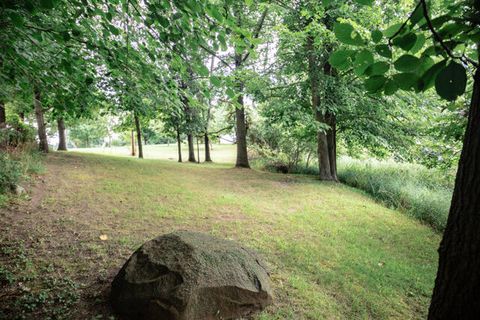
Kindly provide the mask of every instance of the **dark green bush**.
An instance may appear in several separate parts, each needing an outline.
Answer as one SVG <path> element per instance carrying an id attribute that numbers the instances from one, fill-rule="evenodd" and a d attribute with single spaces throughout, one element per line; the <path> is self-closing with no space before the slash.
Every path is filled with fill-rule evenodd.
<path id="1" fill-rule="evenodd" d="M 31 126 L 24 123 L 17 114 L 7 114 L 7 127 L 0 129 L 0 145 L 3 149 L 8 148 L 15 148 L 24 144 L 32 143 L 35 139 L 35 129 Z"/>
<path id="2" fill-rule="evenodd" d="M 13 189 L 20 179 L 22 175 L 22 168 L 19 161 L 15 161 L 7 152 L 0 151 L 0 194 L 3 194 Z"/>

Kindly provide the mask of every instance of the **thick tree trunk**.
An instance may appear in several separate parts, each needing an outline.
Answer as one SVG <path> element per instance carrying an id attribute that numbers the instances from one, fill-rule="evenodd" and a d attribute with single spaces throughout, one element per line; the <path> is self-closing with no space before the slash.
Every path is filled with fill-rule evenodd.
<path id="1" fill-rule="evenodd" d="M 58 132 L 59 138 L 58 151 L 67 151 L 66 134 L 66 132 L 64 120 L 63 118 L 58 118 L 57 121 Z"/>
<path id="2" fill-rule="evenodd" d="M 236 144 L 237 148 L 236 167 L 246 168 L 250 168 L 248 157 L 247 146 L 247 129 L 245 116 L 244 101 L 243 93 L 244 85 L 240 79 L 237 79 L 237 90 L 239 94 L 237 101 L 237 105 L 235 114 L 236 116 Z M 242 63 L 243 63 L 241 55 L 235 54 L 235 68 L 238 72 L 242 67 Z"/>
<path id="3" fill-rule="evenodd" d="M 135 113 L 134 112 L 134 117 L 136 132 L 137 136 L 138 152 L 138 158 L 144 159 L 143 158 L 143 154 L 142 137 L 141 128 L 139 118 L 137 114 Z"/>
<path id="4" fill-rule="evenodd" d="M 41 94 L 39 89 L 35 87 L 34 94 L 34 107 L 38 130 L 39 144 L 39 150 L 43 152 L 47 153 L 49 152 L 48 143 L 45 124 L 43 110 L 41 102 Z"/>
<path id="5" fill-rule="evenodd" d="M 236 142 L 237 148 L 236 167 L 250 168 L 248 157 L 247 146 L 247 139 L 246 141 L 247 130 L 245 122 L 245 111 L 243 107 L 243 98 L 241 95 L 238 100 L 241 101 L 241 107 L 236 108 Z"/>
<path id="6" fill-rule="evenodd" d="M 463 147 L 458 168 L 453 196 L 446 228 L 439 249 L 439 265 L 431 302 L 428 319 L 433 320 L 443 320 L 458 319 L 467 320 L 480 319 L 480 69 L 477 69 L 474 78 L 474 86 L 468 118 L 468 122 L 464 138 Z"/>
<path id="7" fill-rule="evenodd" d="M 320 180 L 331 181 L 329 180 L 334 180 L 331 174 L 330 160 L 327 135 L 324 130 L 319 130 L 317 133 L 317 150 L 318 158 L 319 172 L 319 176 Z M 317 121 L 321 121 L 319 117 L 317 117 Z"/>
<path id="8" fill-rule="evenodd" d="M 308 59 L 309 75 L 311 94 L 311 100 L 313 112 L 316 120 L 320 123 L 327 124 L 325 117 L 320 107 L 319 72 L 318 63 L 314 47 L 314 39 L 312 35 L 308 35 L 306 47 L 308 54 Z M 329 148 L 329 140 L 327 136 L 327 131 L 324 129 L 320 129 L 317 133 L 317 148 L 319 171 L 319 176 L 320 180 L 334 181 L 336 180 L 334 176 L 332 176 L 331 159 L 330 152 L 332 148 Z"/>
<path id="9" fill-rule="evenodd" d="M 196 162 L 195 156 L 194 145 L 193 136 L 190 132 L 188 135 L 187 133 L 187 139 L 189 154 L 188 161 L 191 162 Z"/>
<path id="10" fill-rule="evenodd" d="M 212 162 L 210 152 L 210 143 L 208 133 L 205 133 L 204 135 L 205 153 L 205 162 Z"/>
<path id="11" fill-rule="evenodd" d="M 178 128 L 177 127 L 176 134 L 177 143 L 178 153 L 178 162 L 182 162 L 182 156 L 181 145 L 181 141 L 180 132 Z"/>
<path id="12" fill-rule="evenodd" d="M 6 127 L 6 116 L 5 105 L 1 100 L 0 102 L 0 129 Z"/>

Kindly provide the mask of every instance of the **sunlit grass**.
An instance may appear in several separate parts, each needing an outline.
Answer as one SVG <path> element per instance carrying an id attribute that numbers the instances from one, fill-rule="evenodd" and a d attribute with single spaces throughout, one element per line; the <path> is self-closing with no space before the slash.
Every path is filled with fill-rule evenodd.
<path id="1" fill-rule="evenodd" d="M 177 144 L 163 144 L 161 145 L 147 145 L 143 146 L 144 158 L 147 159 L 158 159 L 176 161 L 178 160 Z M 234 163 L 235 159 L 235 155 L 234 151 L 236 146 L 231 144 L 213 144 L 211 150 L 211 156 L 213 161 L 219 163 Z M 131 149 L 129 145 L 125 146 L 102 147 L 88 148 L 83 148 L 71 149 L 71 151 L 76 151 L 90 153 L 97 153 L 122 156 L 131 157 Z M 182 153 L 183 161 L 188 161 L 188 148 L 186 144 L 182 144 Z M 204 155 L 204 147 L 201 143 L 199 146 L 200 161 L 203 162 L 205 158 Z M 195 157 L 197 158 L 198 153 L 195 144 Z"/>

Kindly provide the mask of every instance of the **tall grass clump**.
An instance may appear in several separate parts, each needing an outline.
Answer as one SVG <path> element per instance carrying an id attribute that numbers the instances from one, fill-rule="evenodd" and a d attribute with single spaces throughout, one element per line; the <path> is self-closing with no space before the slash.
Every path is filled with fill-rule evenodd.
<path id="1" fill-rule="evenodd" d="M 18 115 L 13 115 L 9 114 L 7 118 L 7 126 L 0 128 L 0 205 L 4 205 L 7 201 L 9 192 L 14 191 L 17 185 L 23 181 L 29 179 L 30 174 L 37 174 L 43 172 L 43 163 L 42 156 L 38 151 L 34 138 L 34 129 L 20 121 Z"/>
<path id="2" fill-rule="evenodd" d="M 364 191 L 387 205 L 400 210 L 430 225 L 435 229 L 441 231 L 445 227 L 452 195 L 454 178 L 452 174 L 446 173 L 439 170 L 430 169 L 420 165 L 404 163 L 399 163 L 392 161 L 358 160 L 347 158 L 340 158 L 338 165 L 338 177 L 341 182 Z"/>

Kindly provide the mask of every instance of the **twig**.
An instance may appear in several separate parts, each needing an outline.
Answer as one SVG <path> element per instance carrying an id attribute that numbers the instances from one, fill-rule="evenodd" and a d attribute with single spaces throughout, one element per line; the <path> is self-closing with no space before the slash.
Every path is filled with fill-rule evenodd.
<path id="1" fill-rule="evenodd" d="M 393 40 L 396 36 L 400 34 L 401 32 L 405 27 L 408 22 L 412 18 L 413 14 L 414 14 L 421 4 L 421 2 L 419 2 L 409 16 L 404 22 L 400 28 L 390 37 L 388 39 L 389 44 L 391 45 L 391 40 Z"/>
<path id="2" fill-rule="evenodd" d="M 428 15 L 426 1 L 424 0 L 419 0 L 422 5 L 424 16 L 426 20 L 428 26 L 434 37 L 437 42 L 439 42 L 442 47 L 446 52 L 452 59 L 458 59 L 462 62 L 466 64 L 470 63 L 472 65 L 476 68 L 478 68 L 478 64 L 474 61 L 466 56 L 462 54 L 462 56 L 455 56 L 450 48 L 444 43 L 442 38 L 440 36 L 435 30 L 431 21 Z"/>

